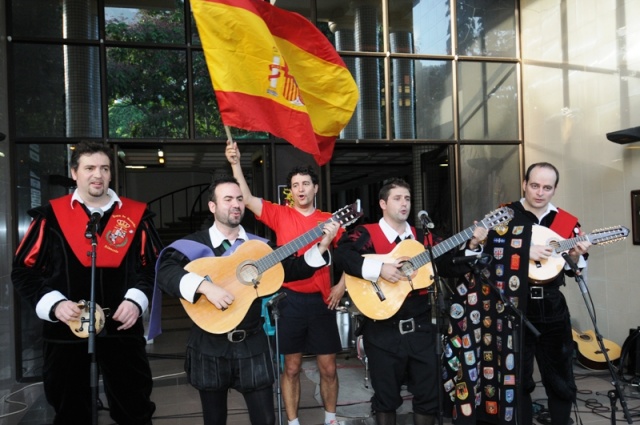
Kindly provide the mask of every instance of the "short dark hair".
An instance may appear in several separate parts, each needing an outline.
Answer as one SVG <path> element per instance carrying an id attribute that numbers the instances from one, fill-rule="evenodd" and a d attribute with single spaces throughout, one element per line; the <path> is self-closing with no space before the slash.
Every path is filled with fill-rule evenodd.
<path id="1" fill-rule="evenodd" d="M 235 177 L 226 175 L 228 176 L 223 176 L 216 179 L 213 182 L 209 187 L 209 200 L 215 203 L 216 201 L 215 189 L 220 185 L 230 183 L 240 186 L 239 183 Z"/>
<path id="2" fill-rule="evenodd" d="M 112 165 L 113 151 L 110 147 L 104 144 L 96 142 L 87 141 L 83 141 L 76 144 L 73 149 L 70 164 L 71 169 L 77 171 L 79 164 L 79 160 L 81 156 L 86 155 L 91 155 L 97 153 L 104 153 L 109 159 L 111 165 Z"/>
<path id="3" fill-rule="evenodd" d="M 313 167 L 309 165 L 306 166 L 297 166 L 292 169 L 289 173 L 287 177 L 287 183 L 289 188 L 291 188 L 291 184 L 292 178 L 296 175 L 309 175 L 314 185 L 319 185 L 319 179 Z"/>
<path id="4" fill-rule="evenodd" d="M 411 189 L 409 184 L 403 179 L 394 177 L 395 178 L 390 178 L 385 180 L 379 192 L 378 200 L 388 201 L 389 192 L 394 188 L 398 187 L 405 188 L 410 191 Z"/>
<path id="5" fill-rule="evenodd" d="M 558 187 L 557 186 L 559 182 L 559 172 L 555 166 L 550 163 L 546 162 L 538 162 L 540 163 L 535 163 L 530 165 L 526 171 L 524 180 L 528 183 L 528 182 L 530 178 L 531 171 L 535 168 L 539 167 L 540 168 L 546 168 L 551 169 L 555 172 L 556 176 L 556 179 L 554 187 Z"/>

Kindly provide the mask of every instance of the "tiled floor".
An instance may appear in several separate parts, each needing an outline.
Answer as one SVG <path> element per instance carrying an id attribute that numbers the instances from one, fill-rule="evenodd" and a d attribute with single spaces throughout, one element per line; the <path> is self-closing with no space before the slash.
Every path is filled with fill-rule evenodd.
<path id="1" fill-rule="evenodd" d="M 187 384 L 182 367 L 188 320 L 176 315 L 177 319 L 164 320 L 165 332 L 147 347 L 155 379 L 152 397 L 158 407 L 153 421 L 155 425 L 202 425 L 200 402 L 197 392 Z M 338 417 L 344 425 L 375 424 L 374 419 L 370 415 L 369 399 L 373 391 L 365 386 L 364 369 L 354 350 L 346 350 L 338 356 L 340 391 Z M 611 424 L 610 401 L 606 394 L 613 389 L 609 372 L 589 372 L 576 365 L 575 369 L 579 391 L 578 409 L 580 421 L 586 425 L 604 425 Z M 14 403 L 3 402 L 0 408 L 0 425 L 31 425 L 52 423 L 52 411 L 44 399 L 41 384 L 33 384 L 22 390 L 23 385 L 15 387 L 19 391 L 8 399 Z M 304 373 L 302 379 L 300 409 L 300 422 L 304 425 L 323 424 L 323 411 L 318 400 L 317 376 L 314 358 L 307 358 L 304 363 Z M 229 399 L 229 424 L 248 424 L 244 401 L 238 393 L 231 391 Z M 629 412 L 639 415 L 631 418 L 633 422 L 640 421 L 640 388 L 636 385 L 624 384 L 623 391 Z M 411 425 L 410 400 L 406 400 L 398 417 L 398 425 Z M 100 410 L 99 415 L 99 425 L 113 424 L 106 411 Z M 534 394 L 534 399 L 545 407 L 544 391 L 540 386 Z M 618 422 L 625 423 L 622 412 L 616 414 Z M 5 415 L 23 409 L 19 414 Z M 619 401 L 615 407 L 622 409 Z M 165 314 L 170 314 L 171 305 Z M 451 423 L 446 418 L 443 423 Z M 285 416 L 282 423 L 286 424 Z"/>

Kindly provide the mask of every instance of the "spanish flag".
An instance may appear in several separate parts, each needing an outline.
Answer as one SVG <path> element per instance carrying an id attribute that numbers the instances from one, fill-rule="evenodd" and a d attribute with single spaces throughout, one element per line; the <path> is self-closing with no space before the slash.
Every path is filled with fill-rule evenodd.
<path id="1" fill-rule="evenodd" d="M 191 5 L 224 124 L 252 131 L 266 131 L 313 155 L 320 166 L 331 159 L 336 138 L 352 117 L 358 98 L 358 89 L 348 69 L 327 38 L 309 21 L 301 15 L 280 9 L 262 0 L 191 0 Z"/>

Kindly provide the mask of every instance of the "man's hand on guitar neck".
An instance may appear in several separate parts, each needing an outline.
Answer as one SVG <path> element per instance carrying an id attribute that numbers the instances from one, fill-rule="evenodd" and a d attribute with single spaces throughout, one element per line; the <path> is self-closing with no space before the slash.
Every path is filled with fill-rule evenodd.
<path id="1" fill-rule="evenodd" d="M 217 285 L 205 277 L 195 292 L 203 295 L 217 308 L 221 310 L 225 310 L 234 302 L 235 296 L 223 288 Z"/>
<path id="2" fill-rule="evenodd" d="M 578 264 L 580 257 L 586 254 L 589 248 L 593 244 L 589 240 L 585 240 L 577 242 L 576 246 L 569 250 L 568 254 L 575 263 Z M 579 236 L 583 236 L 585 234 L 580 228 L 579 232 Z"/>
<path id="3" fill-rule="evenodd" d="M 320 254 L 324 254 L 329 248 L 333 240 L 336 236 L 338 231 L 340 228 L 340 224 L 335 221 L 330 221 L 332 222 L 325 223 L 323 227 L 323 236 L 321 240 L 318 245 L 318 247 Z"/>

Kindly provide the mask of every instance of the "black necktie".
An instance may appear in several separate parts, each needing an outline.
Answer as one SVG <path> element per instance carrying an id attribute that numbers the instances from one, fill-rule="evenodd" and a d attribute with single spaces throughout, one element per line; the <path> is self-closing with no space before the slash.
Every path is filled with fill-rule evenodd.
<path id="1" fill-rule="evenodd" d="M 403 240 L 399 237 L 401 236 L 397 236 L 395 240 L 396 245 L 400 243 Z"/>
<path id="2" fill-rule="evenodd" d="M 230 242 L 226 239 L 222 241 L 222 245 L 225 251 L 226 252 L 231 246 Z"/>

